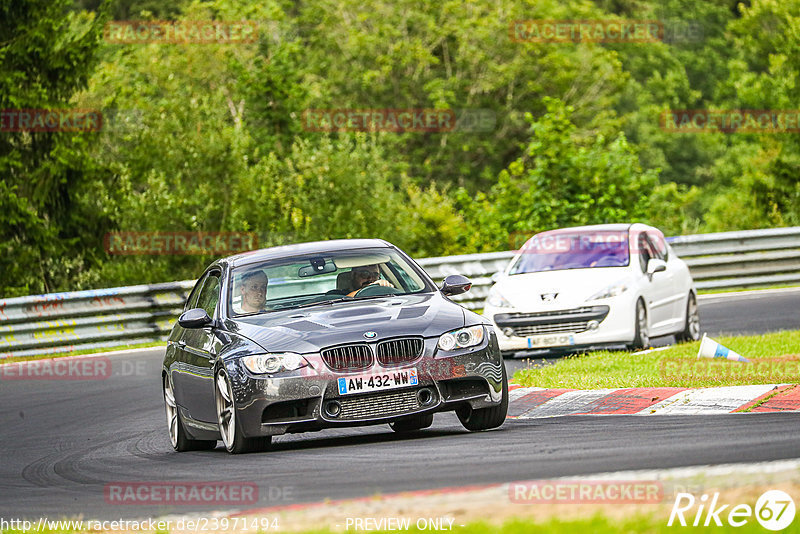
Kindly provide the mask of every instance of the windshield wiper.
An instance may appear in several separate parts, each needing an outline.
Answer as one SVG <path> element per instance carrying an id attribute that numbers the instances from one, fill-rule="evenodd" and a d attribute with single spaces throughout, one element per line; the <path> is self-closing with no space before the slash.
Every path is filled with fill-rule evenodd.
<path id="1" fill-rule="evenodd" d="M 281 309 L 292 309 L 309 307 L 319 305 L 330 305 L 342 302 L 356 300 L 352 297 L 342 297 L 342 298 L 313 302 L 306 303 L 294 306 L 287 307 Z"/>
<path id="2" fill-rule="evenodd" d="M 406 295 L 410 293 L 390 293 L 392 294 L 377 295 L 373 295 L 358 297 L 351 297 L 351 299 L 356 300 L 364 300 L 381 298 L 401 296 L 402 295 Z"/>

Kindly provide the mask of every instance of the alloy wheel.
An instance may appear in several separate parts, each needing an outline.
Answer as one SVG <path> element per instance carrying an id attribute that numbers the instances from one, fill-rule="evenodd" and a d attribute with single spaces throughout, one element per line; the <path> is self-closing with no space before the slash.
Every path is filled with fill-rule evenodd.
<path id="1" fill-rule="evenodd" d="M 173 447 L 177 447 L 178 441 L 178 413 L 173 390 L 169 378 L 165 376 L 164 381 L 164 393 L 166 412 L 166 418 L 168 426 L 170 440 Z"/>
<path id="2" fill-rule="evenodd" d="M 221 369 L 216 376 L 216 406 L 220 432 L 223 442 L 228 449 L 232 448 L 235 439 L 236 425 L 232 391 L 224 373 Z"/>

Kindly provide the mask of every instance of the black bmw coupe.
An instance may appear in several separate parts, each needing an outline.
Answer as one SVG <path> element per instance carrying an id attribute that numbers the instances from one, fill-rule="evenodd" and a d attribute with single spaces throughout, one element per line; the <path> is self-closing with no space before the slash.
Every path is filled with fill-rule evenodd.
<path id="1" fill-rule="evenodd" d="M 504 422 L 508 406 L 508 381 L 494 330 L 486 320 L 447 298 L 468 291 L 471 282 L 461 275 L 450 275 L 437 287 L 424 270 L 398 248 L 382 240 L 338 240 L 269 248 L 215 260 L 199 279 L 169 337 L 162 373 L 169 436 L 176 451 L 212 449 L 220 439 L 231 454 L 267 449 L 273 435 L 335 427 L 369 425 L 388 423 L 395 432 L 411 431 L 430 427 L 435 412 L 454 411 L 465 428 L 474 431 L 496 428 Z"/>

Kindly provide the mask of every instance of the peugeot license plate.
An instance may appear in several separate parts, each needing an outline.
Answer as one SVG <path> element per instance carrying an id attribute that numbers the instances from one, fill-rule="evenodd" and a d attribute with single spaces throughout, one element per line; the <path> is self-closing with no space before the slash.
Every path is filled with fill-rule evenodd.
<path id="1" fill-rule="evenodd" d="M 527 338 L 527 343 L 529 348 L 564 346 L 574 345 L 575 343 L 573 335 L 563 334 L 553 334 L 551 335 L 546 335 L 532 336 Z"/>

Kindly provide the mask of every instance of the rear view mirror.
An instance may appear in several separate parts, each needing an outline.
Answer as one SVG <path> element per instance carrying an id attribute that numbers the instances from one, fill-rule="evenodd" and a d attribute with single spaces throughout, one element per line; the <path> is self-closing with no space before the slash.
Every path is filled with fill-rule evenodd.
<path id="1" fill-rule="evenodd" d="M 469 279 L 461 275 L 448 275 L 444 280 L 440 289 L 444 295 L 449 296 L 457 295 L 465 293 L 470 289 L 472 284 Z"/>
<path id="2" fill-rule="evenodd" d="M 180 326 L 187 329 L 199 329 L 211 325 L 212 320 L 204 309 L 200 308 L 194 308 L 183 313 L 178 320 Z"/>
<path id="3" fill-rule="evenodd" d="M 647 264 L 647 269 L 646 271 L 649 276 L 657 272 L 661 272 L 665 271 L 667 267 L 666 262 L 660 259 L 654 259 L 649 260 Z"/>
<path id="4" fill-rule="evenodd" d="M 330 260 L 326 261 L 323 257 L 311 258 L 309 261 L 310 265 L 301 267 L 298 271 L 298 277 L 306 277 L 331 273 L 337 271 L 337 266 Z"/>

